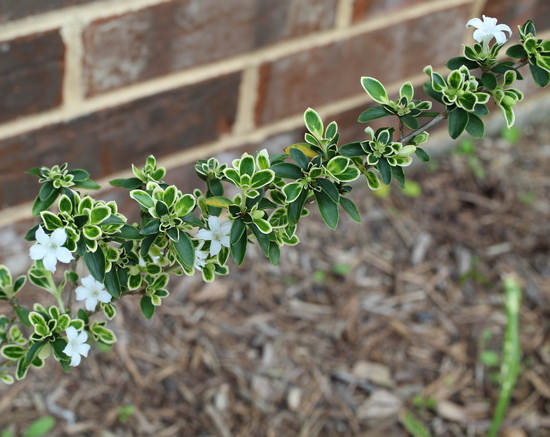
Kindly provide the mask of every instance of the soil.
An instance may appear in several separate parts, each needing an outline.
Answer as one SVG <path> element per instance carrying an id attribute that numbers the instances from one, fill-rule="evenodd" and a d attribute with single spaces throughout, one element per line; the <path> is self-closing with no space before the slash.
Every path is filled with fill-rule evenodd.
<path id="1" fill-rule="evenodd" d="M 394 184 L 387 196 L 375 196 L 362 184 L 350 194 L 362 212 L 363 224 L 357 224 L 343 213 L 337 231 L 329 231 L 315 210 L 300 223 L 300 245 L 283 249 L 280 266 L 272 266 L 255 246 L 243 267 L 231 266 L 231 274 L 206 285 L 199 276 L 171 281 L 171 294 L 150 322 L 141 317 L 137 299 L 122 300 L 112 326 L 119 340 L 111 350 L 93 348 L 88 358 L 66 375 L 51 358 L 44 369 L 32 369 L 25 380 L 0 388 L 0 428 L 20 436 L 33 420 L 52 415 L 57 423 L 48 436 L 117 436 L 278 437 L 409 436 L 401 421 L 410 413 L 435 436 L 486 436 L 499 392 L 498 375 L 506 317 L 503 305 L 503 275 L 516 275 L 524 290 L 521 308 L 521 370 L 502 429 L 504 437 L 550 436 L 550 261 L 550 131 L 547 125 L 526 127 L 516 145 L 500 137 L 475 141 L 475 149 L 447 154 L 408 174 L 413 189 L 406 195 Z"/>

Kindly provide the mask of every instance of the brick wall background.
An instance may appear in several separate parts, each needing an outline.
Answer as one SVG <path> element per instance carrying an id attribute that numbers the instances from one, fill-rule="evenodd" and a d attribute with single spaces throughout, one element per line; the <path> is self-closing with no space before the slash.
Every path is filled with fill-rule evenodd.
<path id="1" fill-rule="evenodd" d="M 338 120 L 345 140 L 358 139 L 364 127 L 355 122 L 369 100 L 358 82 L 362 75 L 374 76 L 396 89 L 407 79 L 418 85 L 426 80 L 421 69 L 428 64 L 439 66 L 461 52 L 461 45 L 473 32 L 464 28 L 467 20 L 485 13 L 514 28 L 532 16 L 540 33 L 550 33 L 550 0 L 39 0 L 0 0 L 0 229 L 4 229 L 30 213 L 29 203 L 39 188 L 35 178 L 23 173 L 31 167 L 69 162 L 71 168 L 85 168 L 99 182 L 123 175 L 133 162 L 139 165 L 153 152 L 169 170 L 170 180 L 186 191 L 199 184 L 191 165 L 196 159 L 222 153 L 227 161 L 235 154 L 268 146 L 278 150 L 302 138 L 302 112 L 309 106 L 315 107 L 324 117 Z"/>

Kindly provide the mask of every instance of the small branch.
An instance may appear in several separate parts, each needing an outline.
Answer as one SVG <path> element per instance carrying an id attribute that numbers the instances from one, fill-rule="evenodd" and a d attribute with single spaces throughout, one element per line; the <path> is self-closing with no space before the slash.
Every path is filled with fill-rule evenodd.
<path id="1" fill-rule="evenodd" d="M 444 119 L 446 119 L 448 115 L 447 111 L 443 111 L 431 120 L 419 128 L 402 139 L 402 144 L 405 145 L 410 141 L 417 135 L 427 130 L 438 123 Z"/>

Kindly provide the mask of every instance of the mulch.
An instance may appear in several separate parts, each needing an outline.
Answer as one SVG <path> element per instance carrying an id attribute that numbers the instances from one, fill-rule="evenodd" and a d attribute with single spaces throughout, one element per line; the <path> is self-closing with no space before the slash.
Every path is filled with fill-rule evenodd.
<path id="1" fill-rule="evenodd" d="M 406 411 L 412 414 L 436 436 L 485 436 L 498 395 L 498 367 L 483 364 L 481 356 L 491 350 L 500 355 L 505 322 L 502 274 L 516 274 L 524 290 L 521 312 L 522 368 L 503 428 L 505 437 L 550 436 L 550 261 L 550 131 L 547 126 L 528 126 L 515 146 L 500 138 L 478 140 L 475 154 L 448 153 L 407 175 L 423 189 L 419 197 L 406 196 L 394 185 L 387 197 L 373 196 L 366 186 L 358 186 L 350 195 L 362 212 L 363 224 L 357 224 L 343 214 L 337 232 L 326 228 L 315 209 L 301 222 L 299 246 L 283 248 L 280 266 L 272 266 L 255 246 L 243 267 L 231 266 L 231 273 L 207 285 L 198 277 L 171 280 L 171 294 L 150 322 L 141 316 L 137 299 L 123 299 L 111 325 L 120 341 L 110 350 L 94 349 L 81 365 L 65 375 L 53 361 L 12 386 L 0 386 L 0 427 L 20 436 L 34 419 L 51 414 L 57 421 L 52 436 L 148 436 L 277 437 L 408 436 L 400 420 Z"/>

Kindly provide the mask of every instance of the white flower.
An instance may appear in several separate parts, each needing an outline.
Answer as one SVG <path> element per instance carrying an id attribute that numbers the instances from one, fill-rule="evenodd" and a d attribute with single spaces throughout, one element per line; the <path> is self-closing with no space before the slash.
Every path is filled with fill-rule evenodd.
<path id="1" fill-rule="evenodd" d="M 200 247 L 195 250 L 195 259 L 194 266 L 197 270 L 202 271 L 203 267 L 207 264 L 206 259 L 208 256 L 208 252 L 200 250 Z"/>
<path id="2" fill-rule="evenodd" d="M 56 265 L 57 261 L 68 263 L 74 258 L 70 251 L 62 245 L 67 241 L 67 235 L 65 229 L 61 228 L 55 229 L 49 237 L 40 226 L 35 233 L 37 243 L 31 247 L 29 253 L 32 260 L 43 260 L 44 268 L 49 271 L 54 272 L 56 271 Z"/>
<path id="3" fill-rule="evenodd" d="M 229 247 L 230 243 L 230 238 L 229 236 L 232 224 L 230 221 L 223 224 L 220 224 L 219 218 L 215 216 L 208 216 L 208 222 L 210 230 L 204 229 L 199 230 L 195 237 L 198 239 L 211 241 L 210 246 L 210 255 L 213 256 L 218 255 L 221 250 L 222 246 Z"/>
<path id="4" fill-rule="evenodd" d="M 71 358 L 70 366 L 78 366 L 81 360 L 81 356 L 87 357 L 88 353 L 90 349 L 90 345 L 85 343 L 88 338 L 88 334 L 84 331 L 79 333 L 74 327 L 68 327 L 66 331 L 68 343 L 63 352 Z"/>
<path id="5" fill-rule="evenodd" d="M 111 302 L 112 297 L 105 289 L 103 284 L 93 278 L 91 275 L 81 279 L 82 285 L 76 288 L 76 299 L 79 301 L 85 300 L 85 306 L 88 311 L 94 311 L 98 302 L 107 303 Z"/>
<path id="6" fill-rule="evenodd" d="M 510 37 L 512 33 L 510 27 L 504 24 L 497 24 L 497 19 L 495 18 L 487 17 L 483 14 L 483 22 L 481 19 L 477 18 L 472 19 L 467 22 L 466 27 L 472 26 L 476 28 L 473 34 L 473 38 L 478 42 L 483 43 L 485 48 L 492 38 L 494 38 L 498 44 L 504 44 L 508 38 L 504 32 L 508 32 Z"/>

